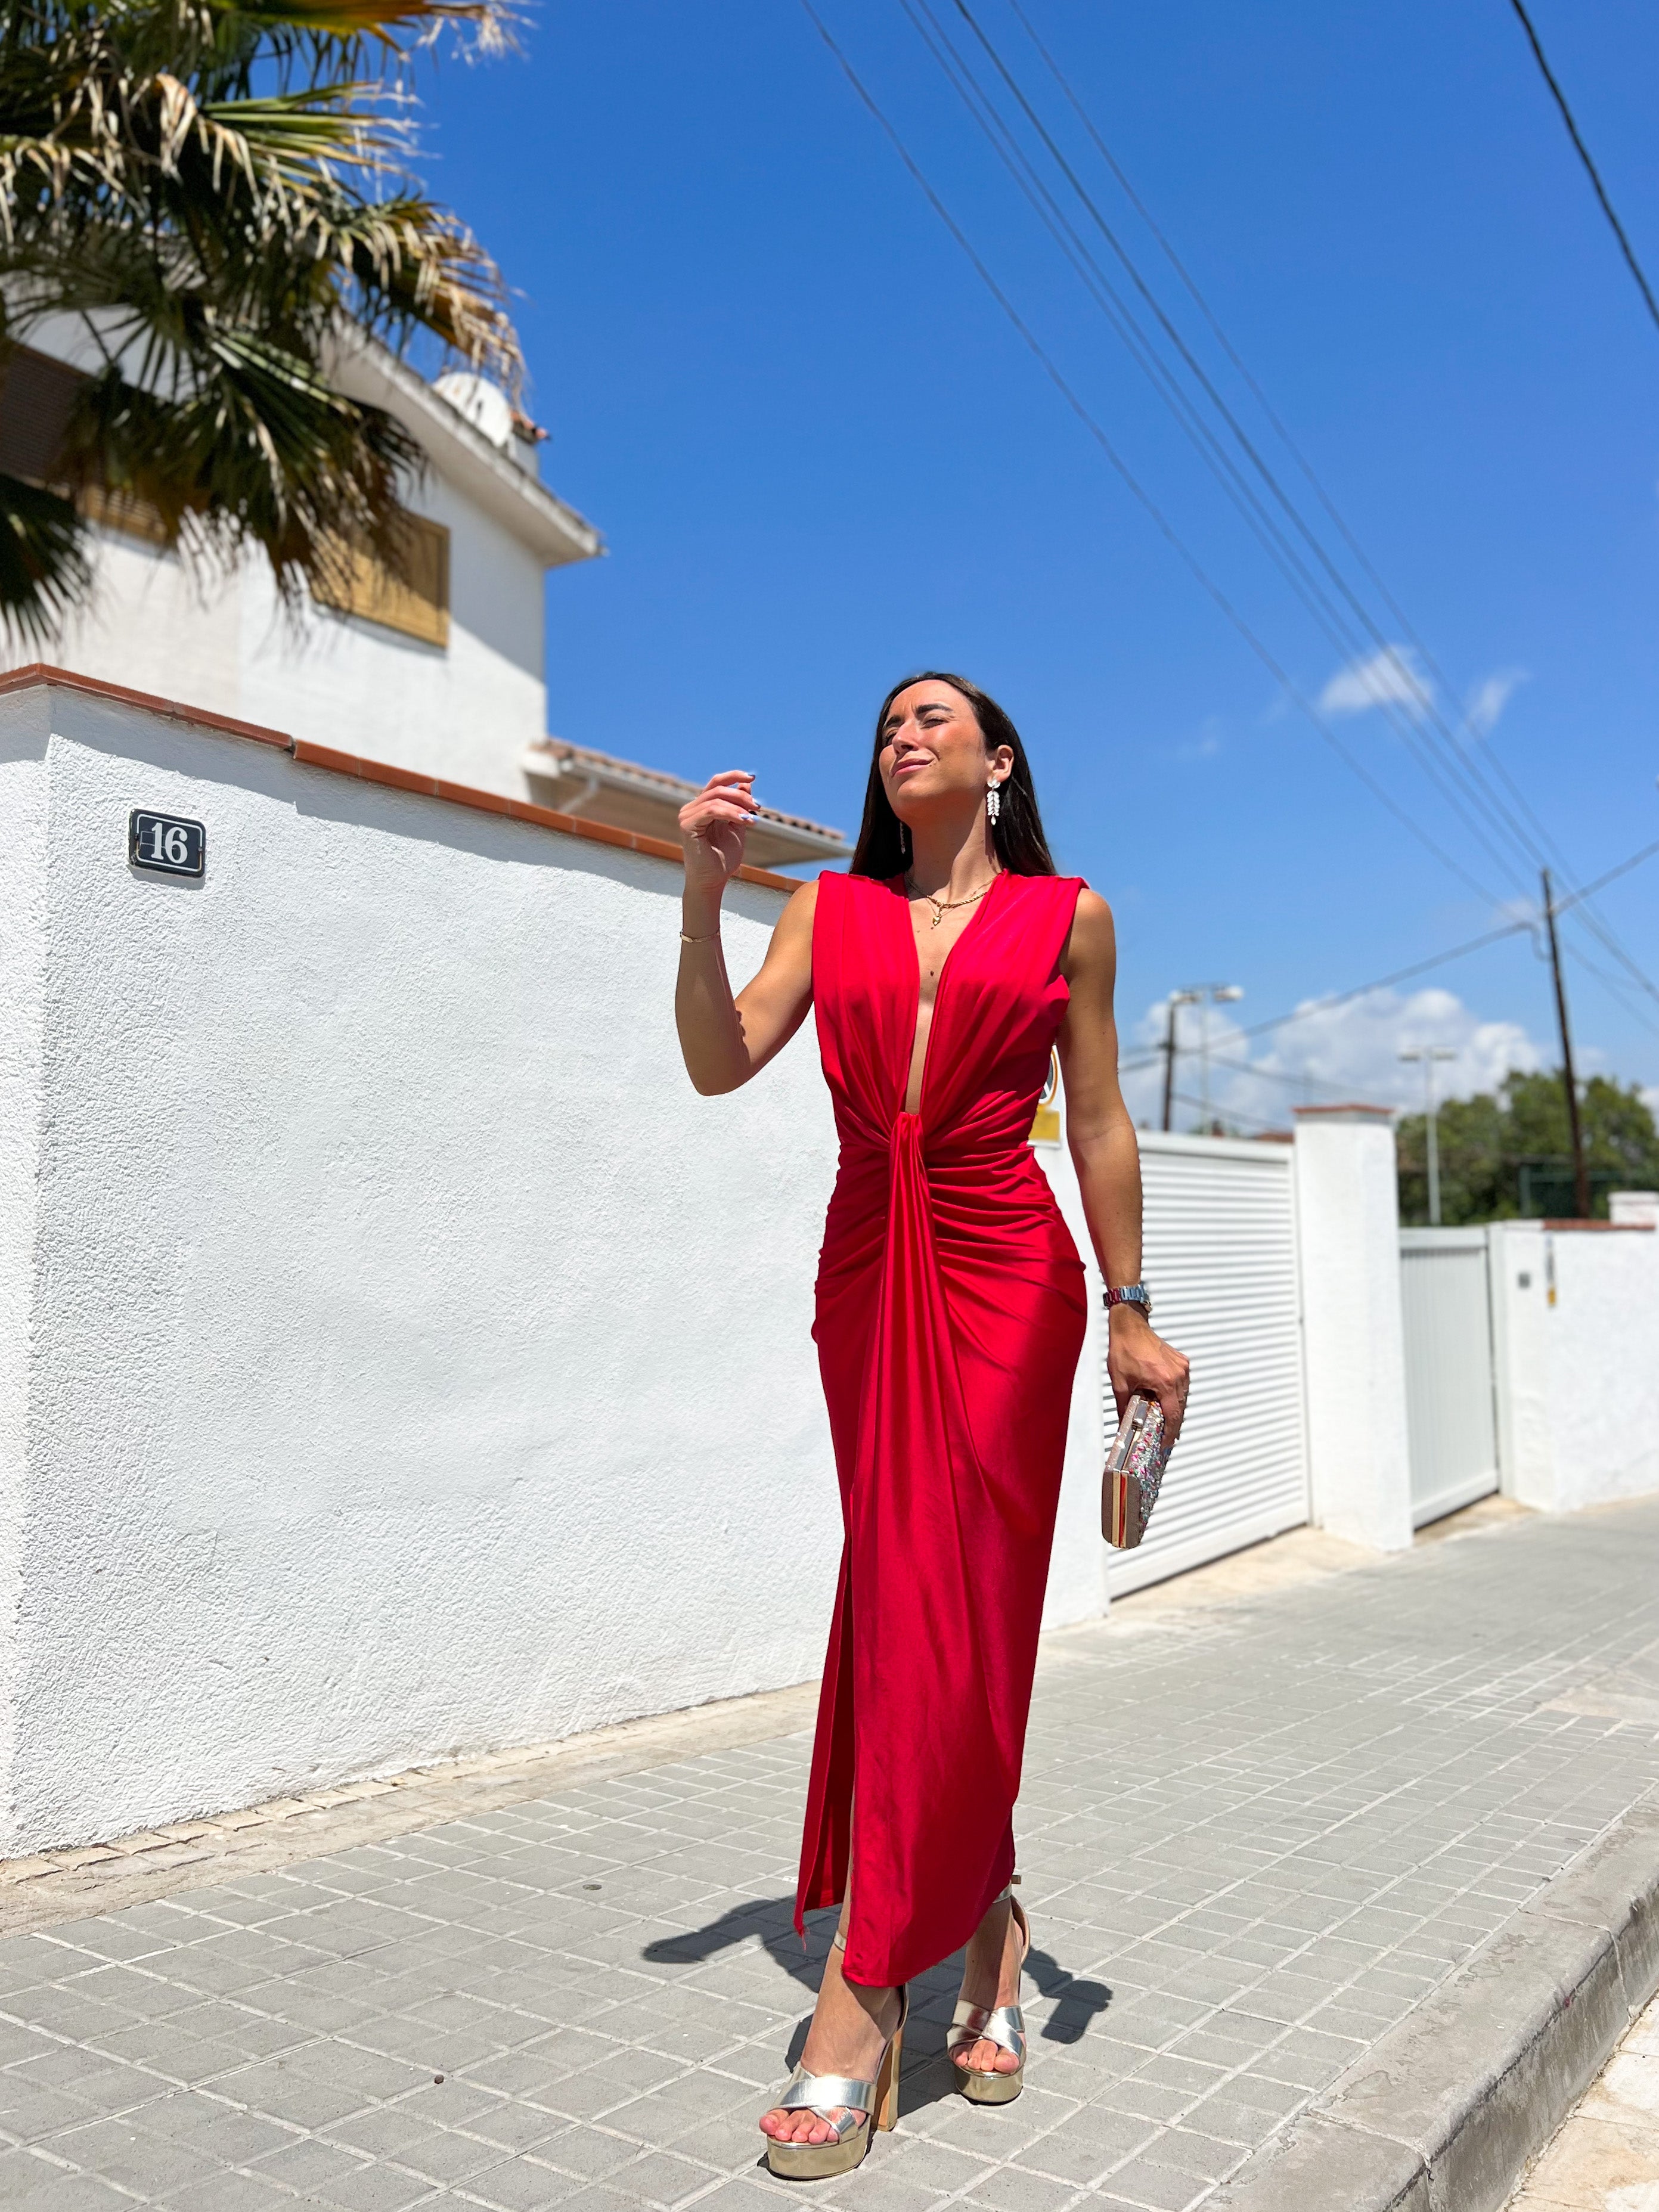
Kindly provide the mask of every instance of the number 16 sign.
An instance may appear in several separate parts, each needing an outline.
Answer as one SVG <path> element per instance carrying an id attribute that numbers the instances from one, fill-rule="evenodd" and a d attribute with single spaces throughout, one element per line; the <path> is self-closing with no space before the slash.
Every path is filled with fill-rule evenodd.
<path id="1" fill-rule="evenodd" d="M 136 809 L 130 813 L 128 858 L 136 868 L 179 876 L 201 877 L 204 874 L 205 826 L 199 822 Z"/>

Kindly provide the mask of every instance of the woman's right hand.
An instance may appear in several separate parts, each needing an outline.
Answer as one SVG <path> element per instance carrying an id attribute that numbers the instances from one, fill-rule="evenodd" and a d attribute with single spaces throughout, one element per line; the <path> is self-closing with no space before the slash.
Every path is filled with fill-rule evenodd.
<path id="1" fill-rule="evenodd" d="M 687 890 L 712 891 L 717 897 L 744 862 L 746 824 L 755 817 L 752 772 L 731 770 L 716 774 L 680 811 L 678 820 L 684 849 Z"/>

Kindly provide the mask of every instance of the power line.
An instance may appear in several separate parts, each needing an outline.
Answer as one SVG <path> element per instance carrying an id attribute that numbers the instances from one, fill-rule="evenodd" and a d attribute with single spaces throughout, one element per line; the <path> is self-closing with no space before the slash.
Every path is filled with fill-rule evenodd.
<path id="1" fill-rule="evenodd" d="M 1576 890 L 1569 899 L 1558 902 L 1558 911 L 1563 911 L 1589 899 L 1590 896 L 1659 853 L 1659 841 L 1656 841 L 1643 848 L 1582 889 Z"/>
<path id="2" fill-rule="evenodd" d="M 1285 492 L 1282 484 L 1202 368 L 1139 270 L 965 0 L 954 0 L 955 5 L 1050 155 L 1209 400 L 1263 480 L 1272 495 L 1353 611 L 1364 631 L 1379 650 L 1392 656 L 1395 649 Z M 1430 696 L 1419 700 L 1425 722 L 1437 726 L 1445 744 L 1445 766 L 1468 784 L 1473 799 L 1521 846 L 1529 868 L 1539 859 L 1504 805 L 1483 784 L 1479 763 L 1459 744 Z M 1443 793 L 1446 787 L 1419 752 L 1414 716 L 1391 713 L 1392 702 L 1377 701 Z M 1338 649 L 1352 652 L 1352 639 L 1342 639 Z"/>
<path id="3" fill-rule="evenodd" d="M 1212 1120 L 1231 1120 L 1251 1122 L 1264 1130 L 1275 1130 L 1280 1126 L 1268 1118 L 1234 1107 L 1224 1115 L 1218 1114 L 1212 1109 Z M 1179 1103 L 1198 1109 L 1201 1113 L 1206 1109 L 1207 1102 L 1178 1091 L 1172 1095 Z"/>
<path id="4" fill-rule="evenodd" d="M 1589 959 L 1579 946 L 1569 942 L 1565 948 L 1569 957 L 1595 979 L 1630 1018 L 1659 1037 L 1659 1026 L 1646 1012 L 1632 1002 L 1623 982 Z"/>
<path id="5" fill-rule="evenodd" d="M 1484 899 L 1493 896 L 1398 803 L 1353 756 L 1292 681 L 1278 659 L 1197 559 L 1116 449 L 1101 425 L 1038 337 L 1024 320 L 928 179 L 894 125 L 862 82 L 810 0 L 802 0 L 804 10 L 858 96 L 1022 339 L 1060 392 L 1097 442 L 1116 473 L 1196 580 L 1327 744 L 1407 830 L 1447 868 Z M 1316 592 L 1323 611 L 1322 624 L 1330 635 L 1331 620 L 1340 626 L 1334 639 L 1340 650 L 1352 650 L 1352 639 L 1340 637 L 1342 622 L 1201 423 L 1196 422 L 1186 398 L 1173 384 L 1167 366 L 1158 359 L 1154 346 L 1135 322 L 1128 306 L 1114 290 L 1082 240 L 1066 220 L 994 105 L 936 21 L 926 0 L 916 0 L 996 128 L 990 128 L 955 74 L 919 24 L 909 0 L 901 0 L 914 26 L 1140 368 L 1152 380 L 1212 467 L 1217 459 L 1223 463 L 1231 483 L 1223 481 L 1237 505 L 1233 485 L 1243 493 L 1255 515 L 1245 516 L 1288 579 L 1309 605 L 1307 592 L 1286 568 L 1285 556 L 1293 562 L 1301 580 Z M 1387 652 L 1393 652 L 1290 501 L 1160 307 L 963 0 L 955 0 L 957 7 L 1212 403 L 1228 424 L 1285 510 L 1355 608 L 1375 641 Z M 1423 699 L 1428 719 L 1437 725 L 1455 767 L 1470 781 L 1470 796 L 1497 827 L 1503 828 L 1530 860 L 1538 857 L 1537 845 L 1500 802 L 1495 802 L 1478 777 L 1478 763 L 1472 764 L 1435 706 L 1431 696 Z M 1659 1001 L 1659 990 L 1643 973 L 1605 924 L 1584 911 L 1579 916 L 1641 986 Z M 1449 789 L 1414 744 L 1414 732 L 1408 724 L 1401 732 L 1423 767 L 1470 830 L 1506 871 L 1508 866 L 1466 812 L 1459 796 Z M 1305 462 L 1291 448 L 1307 477 L 1391 609 L 1395 604 Z M 1493 755 L 1493 763 L 1532 821 L 1537 821 L 1502 765 Z M 1079 254 L 1118 312 L 1115 314 L 1078 264 Z M 1238 360 L 1207 307 L 1202 309 L 1233 360 Z M 1116 174 L 1122 175 L 1092 125 L 1090 132 Z M 1261 400 L 1269 416 L 1289 445 L 1288 434 Z M 1239 364 L 1247 381 L 1261 398 L 1260 388 Z M 1079 114 L 1084 113 L 1074 95 L 1062 85 Z M 1179 273 L 1204 307 L 1189 277 Z M 1261 524 L 1269 531 L 1276 544 L 1263 538 Z M 1039 49 L 1053 70 L 1055 68 L 1038 41 Z M 1437 670 L 1441 683 L 1449 694 L 1450 687 Z M 1389 702 L 1379 700 L 1377 703 L 1389 712 Z M 1577 897 L 1559 905 L 1580 903 Z M 1033 196 L 1033 187 L 1048 210 Z M 1320 607 L 1309 607 L 1320 618 Z M 1054 224 L 1064 229 L 1063 240 Z M 1004 147 L 1012 148 L 1013 161 Z"/>
<path id="6" fill-rule="evenodd" d="M 1307 565 L 1189 399 L 1152 338 L 1062 211 L 993 100 L 939 21 L 928 0 L 898 0 L 918 36 L 1136 365 L 1150 382 L 1234 508 L 1341 658 L 1364 650 L 1364 640 Z M 1232 433 L 1272 494 L 1359 617 L 1364 635 L 1385 654 L 1394 650 L 1330 561 L 1220 395 L 1170 323 L 1095 204 L 1036 120 L 1036 127 L 1094 221 L 1169 334 L 1204 394 Z M 1524 880 L 1514 861 L 1493 845 L 1423 736 L 1410 704 L 1381 696 L 1375 702 L 1422 771 L 1498 866 L 1518 885 Z M 972 15 L 957 0 L 957 6 L 1032 120 L 1034 112 Z M 1459 774 L 1470 774 L 1461 751 L 1454 750 L 1451 763 Z M 1492 811 L 1486 794 L 1476 788 L 1473 801 Z M 1432 714 L 1432 702 L 1425 695 L 1420 705 Z"/>
<path id="7" fill-rule="evenodd" d="M 1235 1038 L 1240 1041 L 1265 1034 L 1324 1012 L 1455 960 L 1512 936 L 1531 933 L 1535 925 L 1531 919 L 1516 921 L 1368 982 L 1300 1006 L 1287 1014 L 1235 1031 Z M 1121 1064 L 1122 1072 L 1158 1065 L 1163 1056 L 1160 1050 Z"/>
<path id="8" fill-rule="evenodd" d="M 907 16 L 1119 336 L 1296 594 L 1341 653 L 1352 653 L 1356 642 L 1346 623 L 1193 410 L 1148 337 L 1058 208 L 992 100 L 939 23 L 927 0 L 900 0 Z M 1513 870 L 1466 810 L 1465 796 L 1517 847 L 1529 868 L 1553 857 L 1571 882 L 1563 855 L 1494 750 L 1483 744 L 1466 708 L 1460 717 L 1480 750 L 1471 753 L 1457 740 L 1429 690 L 1419 688 L 1423 743 L 1419 744 L 1418 717 L 1408 704 L 1379 696 L 1376 702 L 1430 780 L 1501 869 Z M 1285 513 L 1351 607 L 1374 645 L 1392 659 L 1396 651 L 1334 564 L 1187 344 L 969 5 L 969 0 L 953 0 L 958 13 L 1192 374 Z M 1239 356 L 1017 1 L 1009 0 L 1013 12 L 1107 165 L 1146 223 L 1343 537 L 1448 696 L 1453 688 L 1390 594 Z M 1577 917 L 1656 1004 L 1659 992 L 1601 915 L 1587 903 Z M 1487 757 L 1527 819 L 1522 823 L 1486 781 L 1481 756 Z M 1449 785 L 1435 763 L 1432 734 L 1442 738 L 1444 763 L 1467 786 L 1466 793 Z M 914 6 L 920 6 L 951 58 L 949 63 L 917 21 Z M 1096 282 L 1077 264 L 1080 253 Z"/>
<path id="9" fill-rule="evenodd" d="M 1540 70 L 1547 84 L 1649 312 L 1656 325 L 1659 326 L 1659 305 L 1638 259 L 1626 230 L 1613 208 L 1595 163 L 1583 140 L 1563 90 L 1550 65 L 1522 0 L 1511 0 L 1511 4 L 1522 26 Z"/>
<path id="10" fill-rule="evenodd" d="M 1240 1042 L 1335 1008 L 1467 956 L 1510 937 L 1534 932 L 1537 923 L 1529 918 L 1515 921 L 1370 981 L 1295 1009 L 1292 1012 L 1233 1032 L 1234 1039 Z M 1659 854 L 1659 841 L 1652 842 L 1604 872 L 1583 889 L 1553 902 L 1558 915 L 1571 911 L 1594 893 Z M 1158 1065 L 1163 1056 L 1162 1049 L 1120 1063 L 1124 1073 Z"/>
<path id="11" fill-rule="evenodd" d="M 1620 964 L 1632 979 L 1656 1003 L 1659 1003 L 1659 988 L 1626 951 L 1616 938 L 1586 908 L 1576 915 L 1582 926 L 1589 929 Z"/>
<path id="12" fill-rule="evenodd" d="M 1152 236 L 1226 356 L 1330 520 L 1405 636 L 1449 698 L 1456 698 L 1455 690 L 1389 587 L 1249 368 L 1240 355 L 1201 291 L 1133 186 L 1049 49 L 1044 44 L 1018 0 L 1008 0 L 1008 5 L 1113 176 Z M 1496 753 L 1488 745 L 1486 756 L 1540 837 L 1549 843 L 1548 834 Z M 1460 708 L 1460 718 L 1472 739 L 1481 743 L 1485 733 L 1475 727 L 1466 710 Z"/>
<path id="13" fill-rule="evenodd" d="M 1018 0 L 1007 0 L 1010 8 L 1106 166 L 1149 229 L 1228 358 L 1233 365 L 1347 546 L 1445 695 L 1455 701 L 1456 694 L 1432 653 L 1391 593 L 1268 400 L 1258 381 L 1249 370 L 1211 307 L 1139 195 L 1048 48 L 1043 43 Z M 975 19 L 966 0 L 955 0 L 955 4 L 1097 225 L 1168 332 L 1194 374 L 1278 501 L 1357 613 L 1371 641 L 1393 657 L 1395 651 L 1292 505 L 1278 480 L 1201 369 L 1097 207 L 1062 155 L 987 33 Z M 1419 701 L 1425 720 L 1442 738 L 1449 767 L 1468 783 L 1469 797 L 1493 824 L 1507 833 L 1531 867 L 1553 858 L 1571 883 L 1571 872 L 1559 848 L 1526 799 L 1494 748 L 1485 741 L 1486 733 L 1476 727 L 1467 707 L 1459 707 L 1460 720 L 1478 749 L 1471 753 L 1460 743 L 1441 714 L 1431 691 L 1425 690 Z M 1581 925 L 1595 934 L 1644 991 L 1659 1001 L 1659 991 L 1619 941 L 1605 918 L 1589 907 L 1578 916 Z M 1388 701 L 1378 699 L 1377 704 L 1443 796 L 1451 797 L 1439 774 L 1431 769 L 1418 746 L 1410 708 L 1395 711 Z M 1484 763 L 1488 762 L 1525 819 L 1520 821 L 1487 782 Z M 1451 801 L 1467 827 L 1474 828 L 1459 799 Z M 1475 835 L 1494 859 L 1498 858 L 1489 842 L 1477 829 Z M 1267 547 L 1285 574 L 1285 565 L 1271 545 Z M 1307 605 L 1308 594 L 1287 576 Z M 1328 612 L 1334 613 L 1322 593 L 1319 598 Z M 1304 578 L 1307 573 L 1298 561 L 1296 567 Z M 1328 623 L 1322 623 L 1328 635 L 1334 636 Z M 908 13 L 911 0 L 901 0 Z M 1254 498 L 1249 503 L 1261 513 Z M 1343 650 L 1352 649 L 1344 640 Z M 928 0 L 917 0 L 925 9 Z"/>
<path id="14" fill-rule="evenodd" d="M 1346 1098 L 1351 1094 L 1352 1083 L 1338 1083 L 1307 1071 L 1296 1072 L 1270 1067 L 1247 1060 L 1231 1060 L 1212 1045 L 1209 1056 L 1212 1071 L 1224 1071 L 1280 1085 L 1291 1090 L 1310 1087 Z"/>
<path id="15" fill-rule="evenodd" d="M 1480 898 L 1494 904 L 1493 895 L 1398 804 L 1335 734 L 1251 626 L 1206 570 L 1129 468 L 1099 422 L 1003 290 L 809 0 L 800 0 L 804 10 L 860 100 L 880 128 L 907 170 L 1001 310 L 1069 406 L 1100 447 L 1115 472 L 1198 583 L 1328 746 L 1420 844 Z"/>

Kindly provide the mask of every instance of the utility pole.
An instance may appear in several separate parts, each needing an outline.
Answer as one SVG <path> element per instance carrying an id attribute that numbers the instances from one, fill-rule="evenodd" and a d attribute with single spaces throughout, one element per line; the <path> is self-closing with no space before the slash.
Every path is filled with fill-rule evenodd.
<path id="1" fill-rule="evenodd" d="M 1164 1048 L 1165 1060 L 1162 1127 L 1166 1133 L 1171 1130 L 1175 1091 L 1177 1010 L 1180 1006 L 1197 1002 L 1201 997 L 1201 992 L 1193 989 L 1172 991 L 1168 1002 L 1166 1037 Z"/>
<path id="2" fill-rule="evenodd" d="M 1429 1224 L 1439 1228 L 1442 1219 L 1437 1141 L 1437 1118 L 1433 1071 L 1435 1061 L 1453 1061 L 1459 1056 L 1455 1049 L 1444 1048 L 1425 1047 L 1401 1051 L 1398 1056 L 1401 1062 L 1422 1062 L 1425 1069 L 1426 1145 Z"/>
<path id="3" fill-rule="evenodd" d="M 1589 1219 L 1591 1212 L 1589 1182 L 1571 1050 L 1567 1004 L 1559 947 L 1550 872 L 1545 867 L 1541 872 L 1544 911 L 1546 919 L 1562 1052 L 1563 1070 L 1573 1162 L 1575 1199 L 1577 1218 Z"/>

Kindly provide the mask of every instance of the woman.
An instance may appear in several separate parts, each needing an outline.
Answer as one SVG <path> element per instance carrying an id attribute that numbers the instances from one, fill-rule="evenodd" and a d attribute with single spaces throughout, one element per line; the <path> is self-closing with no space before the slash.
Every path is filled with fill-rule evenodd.
<path id="1" fill-rule="evenodd" d="M 897 686 L 881 708 L 861 830 L 848 875 L 826 874 L 792 896 L 757 975 L 733 998 L 720 946 L 719 909 L 755 811 L 750 774 L 718 774 L 680 814 L 686 872 L 676 1018 L 688 1073 L 701 1094 L 735 1090 L 780 1051 L 813 1006 L 842 1144 L 820 1258 L 816 1331 L 847 1528 L 811 1775 L 796 1913 L 840 1902 L 842 1910 L 799 2067 L 784 2098 L 762 2118 L 771 2171 L 799 2179 L 845 2172 L 865 2155 L 872 2124 L 891 2126 L 907 1980 L 966 1944 L 964 1980 L 950 2043 L 961 2089 L 981 2102 L 1006 2102 L 1024 2080 L 1018 1984 L 1030 1930 L 1012 1893 L 1012 1825 L 1075 1364 L 1085 1321 L 1085 1271 L 1026 1138 L 1056 1041 L 1064 1074 L 1069 1140 L 1109 1303 L 1109 1373 L 1120 1406 L 1138 1389 L 1158 1396 L 1173 1433 L 1185 1406 L 1188 1362 L 1152 1334 L 1140 1273 L 1140 1193 L 1136 1138 L 1117 1084 L 1112 916 L 1081 880 L 1055 876 L 1018 732 L 994 701 L 959 677 L 933 673 Z"/>

